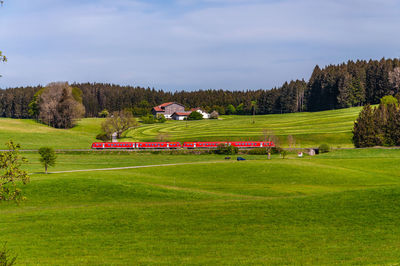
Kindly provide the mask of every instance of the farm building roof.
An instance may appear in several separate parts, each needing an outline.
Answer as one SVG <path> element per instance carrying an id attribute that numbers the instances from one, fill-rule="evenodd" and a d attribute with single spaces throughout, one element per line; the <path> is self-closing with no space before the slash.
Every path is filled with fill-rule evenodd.
<path id="1" fill-rule="evenodd" d="M 170 105 L 175 104 L 183 106 L 184 105 L 174 102 L 166 102 L 168 103 L 164 103 L 160 105 L 153 107 L 154 110 L 158 112 L 164 112 L 165 110 L 164 111 L 165 107 L 166 107 Z"/>
<path id="2" fill-rule="evenodd" d="M 190 112 L 176 112 L 172 115 L 186 116 L 190 115 L 192 113 Z"/>

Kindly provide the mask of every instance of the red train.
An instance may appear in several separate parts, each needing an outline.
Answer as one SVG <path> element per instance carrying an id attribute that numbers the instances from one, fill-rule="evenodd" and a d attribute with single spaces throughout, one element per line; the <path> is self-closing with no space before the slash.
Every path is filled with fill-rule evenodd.
<path id="1" fill-rule="evenodd" d="M 185 142 L 182 144 L 179 142 L 96 142 L 92 144 L 92 149 L 176 149 L 180 148 L 193 149 L 203 149 L 217 148 L 220 144 L 235 146 L 239 148 L 252 148 L 271 147 L 275 146 L 273 142 L 245 141 L 235 141 L 231 142 Z"/>

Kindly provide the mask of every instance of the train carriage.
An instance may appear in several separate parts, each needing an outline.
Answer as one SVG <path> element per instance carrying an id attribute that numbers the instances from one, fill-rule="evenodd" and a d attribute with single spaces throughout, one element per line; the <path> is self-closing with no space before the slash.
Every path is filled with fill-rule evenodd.
<path id="1" fill-rule="evenodd" d="M 141 149 L 174 149 L 182 147 L 180 146 L 182 145 L 178 142 L 137 142 L 136 144 L 136 148 Z"/>
<path id="2" fill-rule="evenodd" d="M 223 144 L 227 145 L 229 143 L 225 142 L 184 142 L 183 145 L 184 148 L 194 149 L 195 148 L 216 148 L 220 145 Z"/>

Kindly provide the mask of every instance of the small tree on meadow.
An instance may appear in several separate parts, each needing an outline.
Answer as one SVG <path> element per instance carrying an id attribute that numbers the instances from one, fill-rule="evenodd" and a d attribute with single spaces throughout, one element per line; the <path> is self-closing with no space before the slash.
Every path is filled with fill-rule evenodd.
<path id="1" fill-rule="evenodd" d="M 39 149 L 39 153 L 41 157 L 41 158 L 39 159 L 45 168 L 45 172 L 47 175 L 47 170 L 49 166 L 55 166 L 57 156 L 56 156 L 55 152 L 52 148 L 48 147 L 43 147 Z"/>

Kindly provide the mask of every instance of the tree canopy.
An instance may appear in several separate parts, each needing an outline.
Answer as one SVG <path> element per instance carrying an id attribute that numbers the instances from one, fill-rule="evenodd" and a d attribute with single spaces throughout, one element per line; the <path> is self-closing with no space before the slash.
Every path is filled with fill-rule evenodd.
<path id="1" fill-rule="evenodd" d="M 32 100 L 28 105 L 29 107 L 29 114 L 33 117 L 50 126 L 57 128 L 70 128 L 74 126 L 77 119 L 81 118 L 84 114 L 85 110 L 82 101 L 82 92 L 77 88 L 70 87 L 67 82 L 56 82 L 48 84 L 45 88 L 42 88 L 35 93 Z"/>
<path id="2" fill-rule="evenodd" d="M 373 108 L 369 105 L 366 105 L 362 110 L 354 125 L 353 132 L 353 142 L 356 147 L 386 146 L 400 146 L 400 110 L 396 99 L 390 97 L 384 97 L 377 108 Z"/>
<path id="3" fill-rule="evenodd" d="M 137 122 L 135 118 L 133 117 L 132 113 L 126 110 L 122 110 L 124 111 L 113 112 L 111 116 L 106 119 L 102 124 L 102 130 L 106 133 L 109 138 L 115 133 L 117 134 L 117 138 L 120 138 L 123 132 L 129 129 L 129 128 L 136 127 L 138 123 Z"/>
<path id="4" fill-rule="evenodd" d="M 0 201 L 14 201 L 18 202 L 25 199 L 23 198 L 21 189 L 16 185 L 20 182 L 23 184 L 27 184 L 30 180 L 29 176 L 27 172 L 21 169 L 22 162 L 26 162 L 25 158 L 21 156 L 19 152 L 20 146 L 19 144 L 15 144 L 11 139 L 6 145 L 9 150 L 1 153 L 0 154 Z"/>
<path id="5" fill-rule="evenodd" d="M 40 156 L 39 160 L 43 165 L 45 168 L 45 172 L 47 175 L 47 170 L 49 166 L 53 166 L 55 165 L 57 156 L 56 156 L 55 152 L 52 148 L 48 147 L 43 147 L 38 150 L 41 157 Z"/>

